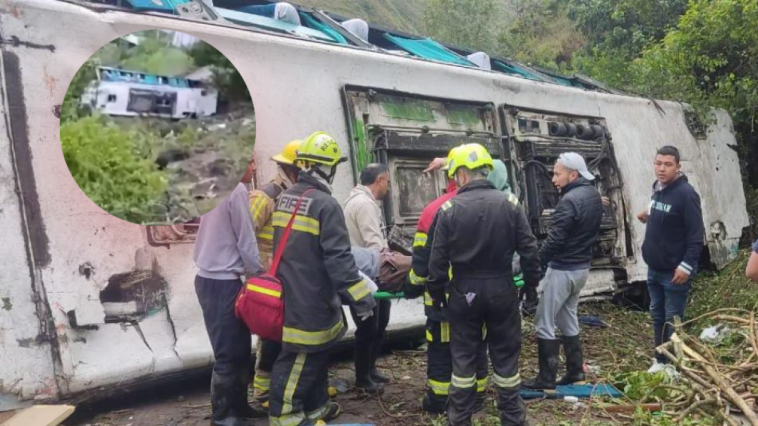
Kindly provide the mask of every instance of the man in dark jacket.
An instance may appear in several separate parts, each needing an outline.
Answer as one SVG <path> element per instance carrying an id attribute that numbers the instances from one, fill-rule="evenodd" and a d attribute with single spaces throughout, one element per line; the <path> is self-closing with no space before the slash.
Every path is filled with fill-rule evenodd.
<path id="1" fill-rule="evenodd" d="M 555 389 L 558 365 L 558 356 L 561 341 L 557 340 L 555 334 L 556 325 L 561 331 L 561 338 L 566 356 L 566 375 L 556 383 L 562 385 L 584 381 L 582 348 L 579 335 L 580 331 L 577 314 L 580 293 L 588 279 L 593 247 L 598 237 L 603 211 L 603 203 L 600 193 L 591 183 L 595 178 L 588 170 L 584 159 L 578 153 L 563 153 L 555 164 L 552 182 L 562 194 L 553 216 L 553 221 L 546 240 L 540 248 L 540 260 L 546 272 L 541 284 L 542 288 L 536 318 L 536 331 L 538 343 L 539 372 L 536 378 L 522 383 L 523 387 L 534 389 Z"/>
<path id="2" fill-rule="evenodd" d="M 645 239 L 642 248 L 643 259 L 648 266 L 648 276 L 647 283 L 650 296 L 650 310 L 654 325 L 654 341 L 656 347 L 668 341 L 673 331 L 673 324 L 675 316 L 683 319 L 691 283 L 695 275 L 704 242 L 704 229 L 700 197 L 681 172 L 680 153 L 676 147 L 666 146 L 658 150 L 654 163 L 657 180 L 653 186 L 653 194 L 647 211 L 639 214 L 637 219 L 646 224 Z M 656 354 L 656 360 L 651 369 L 652 373 L 658 371 L 669 361 L 660 354 Z"/>
<path id="3" fill-rule="evenodd" d="M 345 160 L 336 141 L 324 132 L 316 132 L 307 138 L 297 151 L 296 161 L 302 168 L 297 183 L 278 198 L 276 211 L 273 216 L 275 253 L 293 213 L 296 213 L 292 228 L 281 258 L 277 276 L 282 280 L 285 311 L 281 354 L 275 361 L 271 376 L 269 419 L 272 426 L 298 426 L 334 419 L 339 413 L 339 406 L 328 399 L 328 351 L 345 333 L 346 329 L 342 303 L 352 306 L 361 320 L 367 320 L 376 304 L 367 281 L 361 277 L 352 254 L 344 216 L 339 203 L 331 196 L 331 184 L 339 164 Z M 299 199 L 303 199 L 297 211 L 296 207 Z"/>
<path id="4" fill-rule="evenodd" d="M 450 425 L 469 425 L 476 406 L 477 353 L 485 325 L 487 330 L 490 359 L 493 365 L 492 379 L 497 389 L 497 405 L 502 425 L 522 425 L 526 423 L 526 410 L 519 393 L 520 376 L 518 371 L 521 342 L 521 324 L 518 291 L 513 282 L 512 263 L 514 252 L 519 252 L 527 286 L 537 286 L 540 276 L 537 243 L 523 211 L 512 203 L 486 178 L 493 166 L 492 159 L 484 147 L 477 144 L 468 144 L 457 148 L 449 163 L 448 177 L 454 177 L 459 190 L 456 196 L 442 204 L 429 232 L 434 238 L 430 257 L 428 289 L 435 305 L 446 306 L 450 325 L 450 348 L 453 360 L 453 373 L 450 386 L 448 417 Z"/>
<path id="5" fill-rule="evenodd" d="M 449 178 L 446 193 L 432 201 L 423 209 L 419 219 L 413 245 L 412 264 L 405 290 L 405 297 L 411 299 L 423 295 L 427 320 L 425 325 L 427 346 L 427 383 L 426 392 L 422 401 L 422 410 L 434 414 L 443 414 L 447 411 L 449 390 L 452 374 L 452 358 L 450 350 L 450 327 L 445 310 L 434 306 L 430 295 L 425 286 L 428 279 L 429 260 L 434 235 L 428 233 L 435 217 L 441 206 L 456 195 L 458 190 L 453 179 Z M 477 391 L 477 411 L 484 407 L 489 371 L 487 353 L 486 330 L 477 350 L 477 371 L 476 375 Z M 437 166 L 433 163 L 428 170 L 442 169 L 447 170 L 445 163 Z M 448 158 L 452 158 L 457 147 L 451 149 Z"/>

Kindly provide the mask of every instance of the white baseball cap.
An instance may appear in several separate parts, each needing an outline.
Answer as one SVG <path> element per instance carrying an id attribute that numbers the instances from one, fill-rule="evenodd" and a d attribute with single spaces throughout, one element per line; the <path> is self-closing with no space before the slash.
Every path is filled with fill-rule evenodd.
<path id="1" fill-rule="evenodd" d="M 595 177 L 588 169 L 584 159 L 581 155 L 573 152 L 569 152 L 560 154 L 558 161 L 565 167 L 568 169 L 577 171 L 580 175 L 586 179 L 591 181 L 595 179 Z"/>

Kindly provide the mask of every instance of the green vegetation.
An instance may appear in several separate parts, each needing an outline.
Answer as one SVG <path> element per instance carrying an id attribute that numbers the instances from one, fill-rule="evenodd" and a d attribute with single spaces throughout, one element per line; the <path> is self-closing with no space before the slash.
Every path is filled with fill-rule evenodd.
<path id="1" fill-rule="evenodd" d="M 95 203 L 106 211 L 118 217 L 131 222 L 140 223 L 154 216 L 151 211 L 166 187 L 167 181 L 163 174 L 157 171 L 153 162 L 140 156 L 136 149 L 138 142 L 146 136 L 133 131 L 126 131 L 111 123 L 103 123 L 98 117 L 87 117 L 80 120 L 64 123 L 60 133 L 64 157 L 72 175 L 84 193 Z"/>
<path id="2" fill-rule="evenodd" d="M 192 48 L 188 53 L 193 58 L 196 65 L 200 67 L 209 66 L 214 74 L 213 84 L 219 91 L 222 96 L 234 102 L 243 102 L 248 101 L 251 97 L 248 89 L 240 73 L 226 56 L 209 44 L 205 43 L 199 43 Z"/>
<path id="3" fill-rule="evenodd" d="M 127 221 L 144 224 L 169 224 L 189 221 L 212 209 L 231 192 L 238 182 L 249 162 L 255 138 L 255 125 L 249 94 L 239 72 L 218 50 L 202 42 L 188 49 L 177 48 L 171 43 L 173 35 L 151 29 L 116 40 L 102 48 L 83 65 L 74 77 L 65 96 L 61 111 L 61 139 L 64 156 L 72 175 L 85 194 L 104 210 Z M 209 66 L 214 75 L 212 83 L 218 84 L 219 100 L 234 106 L 236 119 L 224 122 L 224 116 L 176 121 L 145 117 L 110 117 L 93 115 L 89 107 L 80 105 L 80 99 L 87 85 L 96 78 L 96 68 L 101 65 L 170 76 L 185 75 L 198 67 Z"/>
<path id="4" fill-rule="evenodd" d="M 735 261 L 717 274 L 705 272 L 700 275 L 693 286 L 688 317 L 694 318 L 720 308 L 733 308 L 751 310 L 758 308 L 758 285 L 745 277 L 745 269 L 751 250 L 742 250 Z"/>

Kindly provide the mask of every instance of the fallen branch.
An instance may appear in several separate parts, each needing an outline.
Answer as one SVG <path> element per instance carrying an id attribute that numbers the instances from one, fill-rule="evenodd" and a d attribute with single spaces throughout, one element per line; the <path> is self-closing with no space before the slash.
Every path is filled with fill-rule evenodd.
<path id="1" fill-rule="evenodd" d="M 694 412 L 704 406 L 709 405 L 716 405 L 716 399 L 705 399 L 698 401 L 694 402 L 691 406 L 684 410 L 678 417 L 677 422 L 681 422 Z"/>
<path id="2" fill-rule="evenodd" d="M 675 332 L 670 339 L 676 344 L 680 344 L 684 353 L 692 359 L 701 363 L 703 368 L 708 375 L 718 386 L 728 399 L 740 409 L 750 422 L 751 426 L 758 426 L 758 416 L 754 410 L 739 395 L 714 368 L 704 363 L 705 359 L 682 341 Z"/>
<path id="3" fill-rule="evenodd" d="M 604 407 L 604 411 L 611 413 L 633 413 L 639 408 L 648 411 L 662 411 L 662 403 L 646 403 L 644 404 L 639 404 L 619 405 Z"/>
<path id="4" fill-rule="evenodd" d="M 719 315 L 715 315 L 716 313 L 723 312 L 734 312 L 749 313 L 750 311 L 744 309 L 736 308 L 721 308 L 699 316 L 681 323 L 682 326 L 690 324 L 707 317 L 711 317 L 715 319 L 721 316 Z M 731 317 L 734 318 L 739 318 L 737 317 Z"/>

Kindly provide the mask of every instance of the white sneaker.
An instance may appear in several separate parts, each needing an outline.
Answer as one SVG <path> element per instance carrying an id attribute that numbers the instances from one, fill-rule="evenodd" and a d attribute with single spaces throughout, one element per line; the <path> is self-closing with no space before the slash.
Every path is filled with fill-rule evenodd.
<path id="1" fill-rule="evenodd" d="M 648 373 L 653 374 L 657 373 L 664 370 L 666 366 L 667 365 L 659 363 L 656 359 L 654 362 L 651 367 L 647 370 Z"/>
<path id="2" fill-rule="evenodd" d="M 664 365 L 663 370 L 667 376 L 671 379 L 676 381 L 680 376 L 681 374 L 676 368 L 673 364 L 668 364 Z"/>

